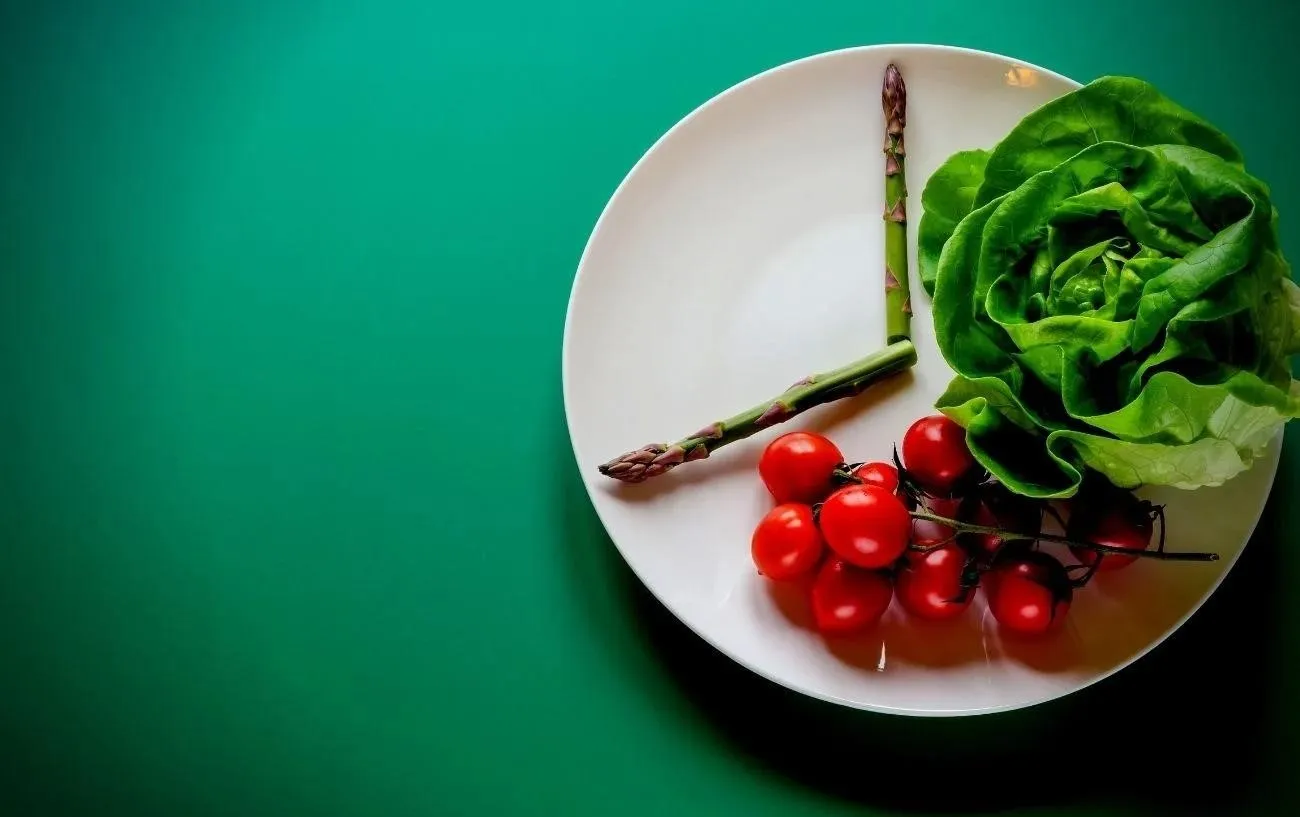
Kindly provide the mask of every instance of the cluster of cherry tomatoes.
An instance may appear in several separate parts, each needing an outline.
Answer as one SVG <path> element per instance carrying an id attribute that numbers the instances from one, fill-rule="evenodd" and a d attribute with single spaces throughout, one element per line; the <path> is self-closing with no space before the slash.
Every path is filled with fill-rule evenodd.
<path id="1" fill-rule="evenodd" d="M 1100 570 L 1117 570 L 1135 561 L 1134 556 L 1071 547 L 1078 563 L 1070 566 L 1037 547 L 1047 505 L 1015 495 L 988 477 L 967 448 L 964 429 L 941 414 L 918 419 L 906 432 L 894 461 L 848 464 L 839 448 L 826 436 L 808 432 L 790 432 L 769 443 L 758 463 L 759 476 L 777 504 L 760 519 L 751 539 L 751 554 L 758 571 L 770 581 L 807 581 L 811 611 L 817 628 L 825 634 L 848 634 L 868 629 L 879 621 L 895 597 L 908 615 L 927 620 L 948 620 L 963 614 L 981 587 L 998 626 L 1023 635 L 1045 635 L 1061 626 L 1076 590 Z M 1126 494 L 1126 502 L 1108 497 L 1104 511 L 1075 514 L 1071 521 L 1072 534 L 1081 541 L 1138 551 L 1149 547 L 1153 531 L 1151 507 Z M 939 517 L 955 526 L 924 517 Z"/>

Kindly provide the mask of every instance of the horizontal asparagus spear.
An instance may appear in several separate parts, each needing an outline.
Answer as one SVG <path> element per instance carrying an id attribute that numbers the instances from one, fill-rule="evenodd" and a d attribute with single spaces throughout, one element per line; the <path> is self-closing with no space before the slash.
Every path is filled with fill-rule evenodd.
<path id="1" fill-rule="evenodd" d="M 903 339 L 859 360 L 834 370 L 805 377 L 777 396 L 731 417 L 711 424 L 689 436 L 670 444 L 654 443 L 626 453 L 597 467 L 601 474 L 624 482 L 637 483 L 662 474 L 683 463 L 704 459 L 720 447 L 748 437 L 764 429 L 786 421 L 813 407 L 857 395 L 872 384 L 909 368 L 916 363 L 916 350 L 911 340 Z"/>

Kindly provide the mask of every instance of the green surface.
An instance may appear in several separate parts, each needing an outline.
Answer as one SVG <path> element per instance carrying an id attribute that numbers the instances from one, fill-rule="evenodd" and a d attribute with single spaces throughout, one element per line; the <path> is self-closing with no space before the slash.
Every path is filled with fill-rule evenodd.
<path id="1" fill-rule="evenodd" d="M 1119 676 L 1065 701 L 1017 714 L 943 723 L 860 715 L 799 699 L 749 675 L 695 640 L 638 588 L 603 535 L 573 470 L 559 394 L 563 310 L 580 250 L 606 198 L 643 149 L 687 111 L 732 83 L 791 58 L 863 42 L 931 41 L 1001 50 L 1085 81 L 1103 73 L 1138 73 L 1228 130 L 1273 189 L 1288 253 L 1300 259 L 1299 115 L 1287 100 L 1300 68 L 1297 6 L 1278 2 L 909 3 L 817 2 L 502 3 L 46 2 L 0 3 L 0 809 L 3 814 L 262 815 L 752 815 L 961 813 L 1012 809 L 1017 815 L 1280 814 L 1300 811 L 1300 688 L 1297 536 L 1300 441 L 1292 427 L 1282 474 L 1261 531 L 1219 595 L 1163 649 Z"/>

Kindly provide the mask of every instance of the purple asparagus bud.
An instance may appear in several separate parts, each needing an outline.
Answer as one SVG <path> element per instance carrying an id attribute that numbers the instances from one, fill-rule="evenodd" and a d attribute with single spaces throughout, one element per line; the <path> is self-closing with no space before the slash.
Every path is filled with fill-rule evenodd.
<path id="1" fill-rule="evenodd" d="M 702 444 L 694 445 L 689 451 L 678 444 L 670 445 L 652 444 L 624 454 L 598 467 L 601 474 L 626 482 L 639 482 L 664 473 L 686 461 L 691 461 L 708 457 L 708 448 Z"/>

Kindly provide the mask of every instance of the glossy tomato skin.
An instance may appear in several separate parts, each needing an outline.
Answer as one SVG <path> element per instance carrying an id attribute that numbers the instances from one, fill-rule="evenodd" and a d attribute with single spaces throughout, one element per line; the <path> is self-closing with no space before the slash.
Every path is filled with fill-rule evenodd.
<path id="1" fill-rule="evenodd" d="M 990 598 L 989 609 L 1002 628 L 1023 635 L 1038 636 L 1050 634 L 1062 626 L 1070 606 L 1070 601 L 1056 596 L 1045 586 L 1022 577 L 1005 577 L 1000 580 L 998 592 Z"/>
<path id="2" fill-rule="evenodd" d="M 968 555 L 958 544 L 950 543 L 926 552 L 909 550 L 896 579 L 895 592 L 902 607 L 910 614 L 919 618 L 936 621 L 947 620 L 959 615 L 969 607 L 974 595 L 972 587 L 965 586 L 963 582 L 968 563 Z"/>
<path id="3" fill-rule="evenodd" d="M 760 476 L 766 487 L 777 503 L 796 502 L 812 504 L 821 500 L 833 489 L 832 476 L 836 467 L 844 462 L 842 453 L 832 441 L 820 434 L 799 431 L 785 434 L 773 440 L 762 453 L 758 466 Z"/>
<path id="4" fill-rule="evenodd" d="M 883 616 L 893 598 L 893 587 L 887 575 L 878 571 L 860 569 L 833 556 L 822 565 L 812 583 L 810 598 L 815 625 L 820 632 L 830 635 L 844 635 L 863 631 L 877 624 Z"/>
<path id="5" fill-rule="evenodd" d="M 1091 530 L 1085 533 L 1073 532 L 1072 537 L 1100 545 L 1123 548 L 1127 550 L 1142 551 L 1150 547 L 1153 531 L 1152 519 L 1145 516 L 1114 512 L 1102 516 Z M 1100 563 L 1096 568 L 1098 572 L 1119 570 L 1133 563 L 1140 557 L 1109 553 L 1104 554 L 1085 548 L 1072 548 L 1071 553 L 1083 564 L 1090 567 L 1100 558 Z"/>
<path id="6" fill-rule="evenodd" d="M 1038 551 L 1031 550 L 1023 552 L 1005 552 L 993 564 L 981 583 L 990 597 L 995 594 L 999 580 L 1003 577 L 1013 575 L 1027 578 L 1034 581 L 1047 584 L 1068 576 L 1060 562 L 1049 554 Z"/>
<path id="7" fill-rule="evenodd" d="M 825 500 L 820 509 L 819 525 L 826 543 L 837 556 L 855 566 L 868 569 L 882 569 L 896 561 L 905 552 L 911 533 L 912 519 L 902 501 L 892 493 L 876 485 L 856 484 L 842 487 Z"/>
<path id="8" fill-rule="evenodd" d="M 945 415 L 935 414 L 916 420 L 906 431 L 901 444 L 902 462 L 908 473 L 928 492 L 937 496 L 949 496 L 960 479 L 973 471 L 976 463 L 967 446 L 964 429 Z"/>
<path id="9" fill-rule="evenodd" d="M 1000 561 L 986 578 L 985 583 L 990 611 L 1001 627 L 1013 633 L 1029 636 L 1041 636 L 1054 632 L 1062 626 L 1071 604 L 1073 594 L 1068 575 L 1063 565 L 1050 555 L 1035 551 Z"/>
<path id="10" fill-rule="evenodd" d="M 869 462 L 861 465 L 852 473 L 866 484 L 876 485 L 892 493 L 897 493 L 900 483 L 899 475 L 897 469 L 891 464 L 883 462 Z"/>
<path id="11" fill-rule="evenodd" d="M 753 533 L 751 541 L 751 556 L 759 573 L 774 581 L 786 581 L 810 573 L 820 561 L 825 551 L 824 542 L 816 523 L 812 507 L 801 503 L 784 503 L 773 508 L 760 520 Z"/>

